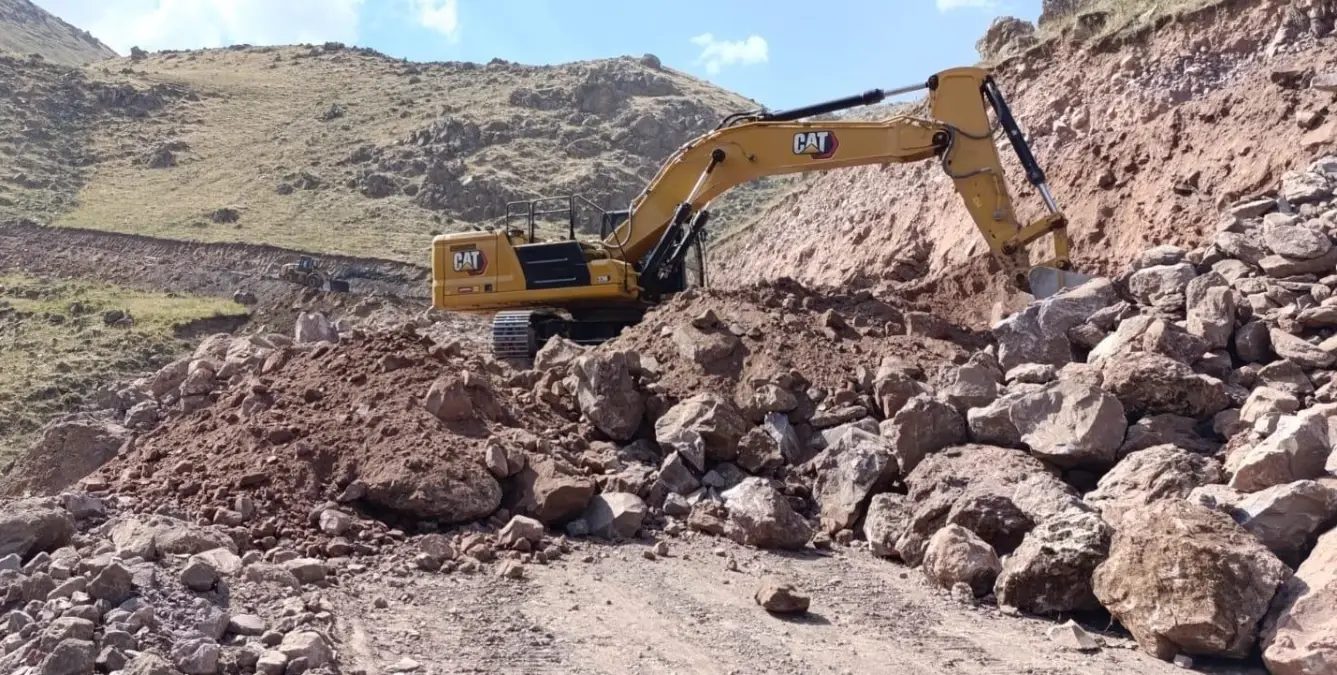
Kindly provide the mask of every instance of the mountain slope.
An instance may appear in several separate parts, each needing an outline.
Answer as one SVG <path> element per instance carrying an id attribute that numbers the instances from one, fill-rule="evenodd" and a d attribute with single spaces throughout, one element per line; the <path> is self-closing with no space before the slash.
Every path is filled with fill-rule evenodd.
<path id="1" fill-rule="evenodd" d="M 1218 207 L 1267 189 L 1288 170 L 1304 168 L 1316 153 L 1337 149 L 1334 95 L 1307 87 L 1311 74 L 1337 71 L 1337 39 L 1331 33 L 1337 2 L 1314 2 L 1306 13 L 1281 0 L 1230 0 L 1200 10 L 1159 18 L 1151 27 L 1092 40 L 1075 33 L 997 65 L 996 75 L 1049 178 L 1052 191 L 1069 217 L 1075 259 L 1081 268 L 1109 274 L 1149 244 L 1196 246 L 1214 233 Z M 808 283 L 864 287 L 921 285 L 945 312 L 959 312 L 960 320 L 984 321 L 993 301 L 1003 296 L 1000 277 L 985 270 L 986 246 L 939 164 L 928 163 L 842 170 L 812 178 L 740 234 L 717 246 L 712 256 L 733 266 L 728 279 L 742 283 L 787 275 Z M 1028 220 L 1043 214 L 1043 205 L 1026 181 L 1014 154 L 1000 134 L 999 148 L 1020 216 Z M 942 279 L 923 287 L 926 272 Z"/>
<path id="2" fill-rule="evenodd" d="M 25 56 L 37 54 L 47 61 L 63 65 L 74 66 L 116 57 L 116 53 L 89 33 L 65 22 L 27 0 L 0 0 L 0 51 Z"/>
<path id="3" fill-rule="evenodd" d="M 0 188 L 10 214 L 56 224 L 200 241 L 263 243 L 314 251 L 424 261 L 432 234 L 503 223 L 509 202 L 575 193 L 606 209 L 625 208 L 683 142 L 714 128 L 725 114 L 758 108 L 758 104 L 662 66 L 653 55 L 530 67 L 498 60 L 487 63 L 412 63 L 333 43 L 320 46 L 250 47 L 144 55 L 89 67 L 78 77 L 15 61 L 0 69 L 0 78 L 50 104 L 41 115 L 13 110 L 30 118 L 0 139 L 32 158 L 23 180 Z M 757 190 L 742 189 L 725 200 L 724 217 L 759 198 Z M 89 107 L 65 110 L 57 100 L 89 100 Z M 598 232 L 597 219 L 582 221 L 584 232 Z M 61 163 L 45 162 L 53 153 L 65 158 Z M 32 126 L 48 129 L 34 138 Z"/>

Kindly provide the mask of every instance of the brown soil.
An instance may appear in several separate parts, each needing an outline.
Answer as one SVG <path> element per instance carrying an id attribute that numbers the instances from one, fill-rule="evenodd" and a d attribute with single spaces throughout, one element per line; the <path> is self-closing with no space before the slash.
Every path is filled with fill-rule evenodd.
<path id="1" fill-rule="evenodd" d="M 919 368 L 931 380 L 969 358 L 969 345 L 981 345 L 986 338 L 961 331 L 956 342 L 905 334 L 904 310 L 866 293 L 846 296 L 817 293 L 788 279 L 739 289 L 698 289 L 680 295 L 649 313 L 644 321 L 607 346 L 611 349 L 634 349 L 657 362 L 661 384 L 675 397 L 687 397 L 704 390 L 732 397 L 739 386 L 748 387 L 754 378 L 768 379 L 782 373 L 797 373 L 814 386 L 830 390 L 840 389 L 858 378 L 859 368 L 875 370 L 884 359 L 896 359 Z M 703 365 L 684 355 L 672 333 L 711 311 L 719 320 L 719 326 L 707 332 L 737 337 L 739 346 L 727 358 Z"/>
<path id="2" fill-rule="evenodd" d="M 1276 50 L 1269 46 L 1280 25 L 1290 26 L 1296 19 L 1281 0 L 1231 0 L 1166 21 L 1159 29 L 1120 34 L 1093 42 L 1057 41 L 997 66 L 996 76 L 1049 179 L 1052 191 L 1069 218 L 1076 265 L 1080 270 L 1108 274 L 1146 248 L 1158 244 L 1198 245 L 1213 232 L 1220 206 L 1267 190 L 1287 170 L 1302 168 L 1321 150 L 1337 148 L 1337 127 L 1331 94 L 1273 81 L 1273 73 L 1293 69 L 1309 73 L 1337 70 L 1332 34 L 1318 40 L 1305 30 L 1288 29 L 1291 37 Z M 981 265 L 970 261 L 988 251 L 939 165 L 930 163 L 849 169 L 811 176 L 741 234 L 715 244 L 712 256 L 718 282 L 739 285 L 782 275 L 829 287 L 873 287 L 893 280 L 905 259 L 921 259 L 930 273 L 948 278 L 925 295 L 938 309 L 981 326 L 989 317 L 982 307 L 959 307 L 963 300 L 989 307 L 1002 296 L 999 281 L 981 278 Z M 1014 153 L 1002 139 L 1000 147 L 1020 216 L 1029 220 L 1043 214 L 1043 203 L 1026 182 Z M 1332 17 L 1331 3 L 1317 3 L 1316 15 Z M 1297 119 L 1300 114 L 1314 115 L 1305 127 Z"/>
<path id="3" fill-rule="evenodd" d="M 121 493 L 137 495 L 150 504 L 169 504 L 209 519 L 230 494 L 248 493 L 274 519 L 243 537 L 247 545 L 284 533 L 304 543 L 326 543 L 329 538 L 311 539 L 310 509 L 338 497 L 356 479 L 366 484 L 366 504 L 393 522 L 400 511 L 429 519 L 415 522 L 418 528 L 474 519 L 450 511 L 450 504 L 468 512 L 473 487 L 491 479 L 481 465 L 484 444 L 490 436 L 519 439 L 519 419 L 530 429 L 565 430 L 565 420 L 514 398 L 481 361 L 405 328 L 393 334 L 354 338 L 351 342 L 285 348 L 269 355 L 259 375 L 212 393 L 212 405 L 169 421 L 137 439 L 132 450 L 106 465 L 101 471 Z M 464 377 L 476 414 L 460 421 L 442 421 L 424 409 L 423 400 L 435 379 L 446 374 Z"/>

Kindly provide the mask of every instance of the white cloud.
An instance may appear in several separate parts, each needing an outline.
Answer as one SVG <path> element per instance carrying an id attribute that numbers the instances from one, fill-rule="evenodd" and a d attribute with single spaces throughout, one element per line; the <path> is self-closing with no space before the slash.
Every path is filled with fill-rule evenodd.
<path id="1" fill-rule="evenodd" d="M 691 42 L 703 48 L 695 63 L 704 63 L 707 73 L 716 74 L 725 66 L 738 65 L 749 65 L 765 63 L 769 60 L 768 45 L 765 39 L 755 34 L 739 41 L 718 41 L 710 32 L 691 38 Z"/>
<path id="2" fill-rule="evenodd" d="M 965 8 L 987 8 L 991 9 L 998 6 L 998 0 L 936 0 L 937 9 L 941 12 L 946 12 L 954 9 Z"/>
<path id="3" fill-rule="evenodd" d="M 417 21 L 424 27 L 438 32 L 452 39 L 456 38 L 459 26 L 458 21 L 458 0 L 412 0 Z"/>
<path id="4" fill-rule="evenodd" d="M 272 44 L 317 43 L 328 41 L 356 42 L 358 36 L 359 10 L 366 0 L 97 0 L 37 0 L 38 4 L 71 24 L 87 30 L 121 54 L 127 54 L 133 45 L 149 50 L 223 47 L 230 44 Z"/>

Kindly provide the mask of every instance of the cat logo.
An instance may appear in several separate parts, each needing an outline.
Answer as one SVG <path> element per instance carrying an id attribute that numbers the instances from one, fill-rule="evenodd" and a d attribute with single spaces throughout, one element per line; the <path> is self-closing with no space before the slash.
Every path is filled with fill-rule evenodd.
<path id="1" fill-rule="evenodd" d="M 481 250 L 475 249 L 470 250 L 455 251 L 453 259 L 453 267 L 455 272 L 466 272 L 470 275 L 477 275 L 482 274 L 485 270 L 487 265 L 487 261 L 486 257 Z"/>
<path id="2" fill-rule="evenodd" d="M 793 152 L 797 155 L 809 155 L 814 159 L 827 159 L 833 156 L 839 145 L 836 135 L 830 131 L 806 131 L 795 133 L 793 140 Z"/>

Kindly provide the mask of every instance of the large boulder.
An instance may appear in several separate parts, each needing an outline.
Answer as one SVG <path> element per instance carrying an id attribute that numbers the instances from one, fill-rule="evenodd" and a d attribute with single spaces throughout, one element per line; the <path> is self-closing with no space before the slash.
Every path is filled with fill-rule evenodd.
<path id="1" fill-rule="evenodd" d="M 117 455 L 118 450 L 131 435 L 128 429 L 112 421 L 82 414 L 76 414 L 59 419 L 45 426 L 36 442 L 16 460 L 8 472 L 0 477 L 0 497 L 46 496 L 58 494 L 98 469 Z"/>
<path id="2" fill-rule="evenodd" d="M 795 512 L 789 502 L 764 479 L 756 477 L 749 477 L 722 493 L 728 512 L 728 520 L 725 527 L 725 535 L 739 544 L 765 549 L 782 549 L 795 550 L 802 549 L 811 538 L 812 530 L 802 516 Z"/>
<path id="3" fill-rule="evenodd" d="M 871 494 L 886 489 L 897 474 L 897 462 L 886 440 L 875 434 L 855 428 L 839 437 L 835 443 L 810 461 L 816 474 L 813 493 L 820 509 L 821 528 L 830 534 L 854 526 Z"/>
<path id="4" fill-rule="evenodd" d="M 1109 279 L 1097 278 L 1029 305 L 1021 311 L 999 322 L 992 331 L 999 345 L 998 359 L 1002 371 L 1008 371 L 1026 363 L 1045 364 L 1060 367 L 1072 360 L 1072 347 L 1067 337 L 1068 331 L 1084 322 L 1093 314 L 1118 302 L 1118 295 Z"/>
<path id="5" fill-rule="evenodd" d="M 1125 512 L 1132 508 L 1161 500 L 1187 497 L 1196 487 L 1223 482 L 1224 477 L 1221 464 L 1216 460 L 1168 444 L 1153 447 L 1131 453 L 1100 479 L 1095 490 L 1086 494 L 1085 500 L 1097 509 L 1106 521 L 1117 526 Z"/>
<path id="6" fill-rule="evenodd" d="M 1170 413 L 1197 419 L 1205 419 L 1230 406 L 1230 400 L 1224 382 L 1212 377 L 1195 373 L 1188 365 L 1164 355 L 1142 352 L 1117 354 L 1103 362 L 1103 388 L 1119 398 L 1127 412 L 1138 414 Z"/>
<path id="7" fill-rule="evenodd" d="M 1337 522 L 1337 489 L 1313 480 L 1302 480 L 1277 486 L 1241 496 L 1230 505 L 1229 512 L 1242 526 L 1253 534 L 1284 561 L 1293 566 L 1298 563 L 1320 533 Z"/>
<path id="8" fill-rule="evenodd" d="M 913 506 L 905 495 L 888 492 L 874 495 L 869 503 L 863 525 L 863 532 L 875 556 L 899 559 L 900 555 L 896 548 L 896 543 L 909 526 L 913 513 Z"/>
<path id="9" fill-rule="evenodd" d="M 561 459 L 548 456 L 532 456 L 524 469 L 515 476 L 517 491 L 512 512 L 530 516 L 549 526 L 563 524 L 579 516 L 586 509 L 596 490 L 595 482 Z"/>
<path id="10" fill-rule="evenodd" d="M 1308 409 L 1294 415 L 1281 415 L 1273 432 L 1261 441 L 1236 448 L 1226 455 L 1225 468 L 1230 475 L 1230 486 L 1243 492 L 1254 492 L 1275 486 L 1302 480 L 1319 478 L 1325 474 L 1325 465 L 1332 452 L 1334 415 L 1337 405 L 1329 404 Z"/>
<path id="11" fill-rule="evenodd" d="M 1337 672 L 1337 603 L 1337 530 L 1331 530 L 1319 539 L 1307 559 L 1301 563 L 1275 600 L 1273 610 L 1264 625 L 1260 639 L 1264 664 L 1272 675 L 1324 675 Z"/>
<path id="12" fill-rule="evenodd" d="M 1095 513 L 1074 509 L 1058 513 L 1042 521 L 1031 530 L 1018 548 L 1004 559 L 993 590 L 999 603 L 1032 613 L 1044 615 L 1098 610 L 1102 607 L 1092 591 L 1092 573 L 1106 559 L 1113 530 Z"/>
<path id="13" fill-rule="evenodd" d="M 1127 510 L 1112 539 L 1108 557 L 1093 573 L 1093 589 L 1097 598 L 1132 635 L 1144 650 L 1166 661 L 1179 653 L 1244 659 L 1256 645 L 1259 625 L 1280 587 L 1290 576 L 1290 569 L 1258 540 L 1227 515 L 1182 499 L 1168 499 Z"/>
<path id="14" fill-rule="evenodd" d="M 966 583 L 977 596 L 985 595 L 991 590 L 1002 566 L 994 549 L 973 533 L 961 526 L 949 524 L 936 532 L 930 539 L 924 554 L 923 569 L 926 576 L 942 587 L 950 589 L 957 583 Z"/>
<path id="15" fill-rule="evenodd" d="M 739 442 L 752 426 L 731 403 L 717 394 L 707 392 L 698 394 L 683 400 L 672 407 L 656 420 L 654 427 L 656 440 L 667 450 L 675 450 L 694 465 L 698 471 L 705 471 L 705 460 L 718 461 L 732 461 L 737 457 Z"/>
<path id="16" fill-rule="evenodd" d="M 1033 455 L 1063 468 L 1103 468 L 1115 463 L 1117 450 L 1123 442 L 1127 424 L 1123 407 L 1117 398 L 1095 387 L 1071 381 L 1059 381 L 1024 397 L 1012 404 L 1009 410 L 1010 419 Z"/>
<path id="17" fill-rule="evenodd" d="M 75 531 L 74 519 L 63 509 L 47 505 L 37 500 L 25 500 L 10 503 L 0 509 L 0 559 L 15 553 L 24 560 L 40 552 L 55 550 L 69 543 Z"/>
<path id="18" fill-rule="evenodd" d="M 887 439 L 896 458 L 898 470 L 903 476 L 913 471 L 926 456 L 950 446 L 965 442 L 968 436 L 968 430 L 965 418 L 954 406 L 926 394 L 921 394 L 909 400 L 891 419 L 883 421 L 880 426 L 881 435 Z"/>
<path id="19" fill-rule="evenodd" d="M 502 498 L 501 486 L 482 461 L 466 456 L 424 453 L 407 460 L 367 463 L 358 478 L 365 486 L 364 500 L 382 508 L 416 517 L 436 520 L 445 524 L 467 522 L 488 516 L 500 506 Z"/>
<path id="20" fill-rule="evenodd" d="M 603 433 L 614 440 L 629 441 L 640 426 L 646 410 L 644 397 L 636 388 L 631 375 L 627 353 L 619 351 L 607 353 L 601 352 L 584 354 L 573 360 L 572 368 L 576 381 L 576 398 L 582 414 Z"/>

